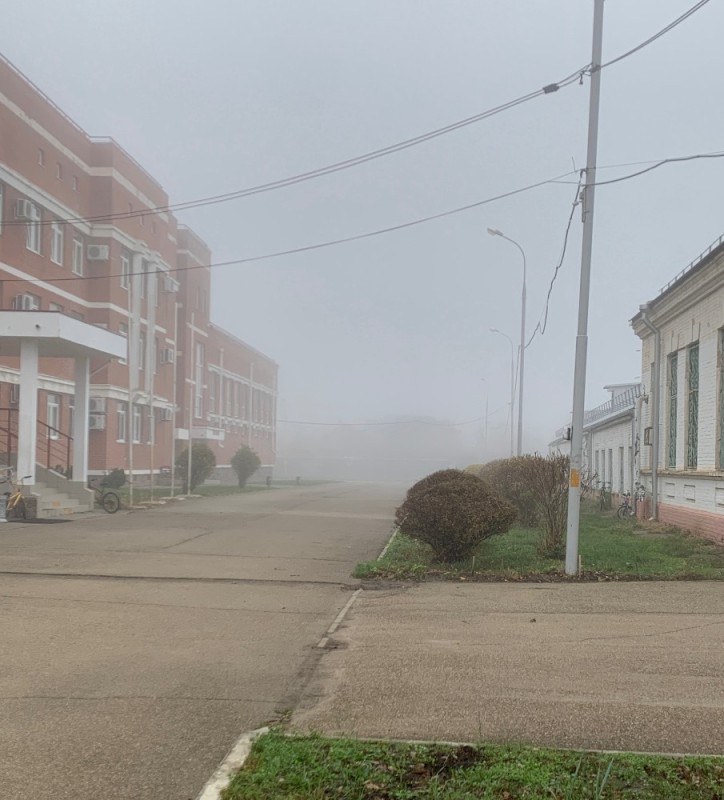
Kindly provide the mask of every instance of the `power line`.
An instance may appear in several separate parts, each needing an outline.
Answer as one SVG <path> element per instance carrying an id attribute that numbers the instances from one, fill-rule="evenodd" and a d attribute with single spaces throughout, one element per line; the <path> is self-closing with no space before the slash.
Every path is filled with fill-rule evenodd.
<path id="1" fill-rule="evenodd" d="M 267 192 L 338 172 L 412 147 L 484 120 L 541 96 L 553 93 L 578 81 L 585 74 L 588 64 L 557 82 L 552 83 L 502 104 L 428 132 L 351 158 L 292 176 L 230 192 L 178 203 L 136 210 L 85 217 L 58 218 L 40 221 L 39 225 L 85 222 L 98 223 L 142 217 L 206 206 L 225 202 Z M 23 221 L 9 220 L 6 224 L 27 224 Z"/>
<path id="2" fill-rule="evenodd" d="M 257 262 L 316 250 L 354 241 L 370 238 L 422 224 L 466 211 L 549 184 L 560 183 L 560 179 L 574 173 L 570 171 L 564 174 L 497 195 L 496 196 L 403 223 L 363 233 L 281 251 L 209 264 L 171 268 L 168 272 L 184 272 L 199 269 L 213 268 Z M 55 283 L 70 281 L 83 281 L 122 277 L 122 272 L 84 277 L 76 276 L 42 279 L 10 278 L 6 282 Z M 132 273 L 138 275 L 155 274 L 156 270 Z"/>
<path id="3" fill-rule="evenodd" d="M 667 25 L 655 34 L 638 45 L 615 58 L 603 63 L 600 68 L 603 69 L 621 61 L 640 51 L 660 38 L 672 30 L 699 10 L 709 2 L 709 0 L 700 0 L 682 15 Z"/>
<path id="4" fill-rule="evenodd" d="M 312 170 L 255 186 L 193 200 L 136 210 L 86 217 L 72 217 L 43 220 L 35 224 L 46 225 L 62 223 L 97 223 L 142 217 L 183 210 L 226 202 L 282 188 L 344 170 L 412 147 L 504 112 L 544 95 L 551 94 L 576 82 L 581 82 L 584 75 L 589 74 L 592 66 L 588 64 L 560 80 L 494 107 L 436 129 L 366 153 Z M 624 60 L 652 43 L 676 27 L 709 2 L 709 0 L 700 0 L 693 7 L 652 36 L 619 56 L 601 65 L 602 69 Z M 25 221 L 7 220 L 4 225 L 25 225 Z"/>
<path id="5" fill-rule="evenodd" d="M 277 251 L 261 255 L 235 259 L 207 264 L 170 268 L 167 273 L 175 273 L 252 263 L 316 250 L 373 237 L 401 230 L 460 213 L 550 184 L 574 184 L 561 179 L 576 173 L 570 171 L 561 175 L 479 201 L 438 213 L 399 224 L 363 233 L 281 251 Z M 614 179 L 597 183 L 594 185 L 606 185 L 633 179 L 664 165 L 701 159 L 711 159 L 724 157 L 724 152 L 716 152 L 664 159 L 654 163 L 651 167 Z M 86 276 L 73 276 L 53 278 L 2 278 L 4 282 L 48 284 L 62 283 L 68 281 L 82 281 L 118 278 L 122 277 L 122 273 L 111 273 L 102 275 Z M 158 270 L 148 270 L 133 274 L 140 275 L 155 274 Z"/>
<path id="6" fill-rule="evenodd" d="M 433 420 L 417 419 L 412 419 L 383 422 L 321 422 L 298 420 L 285 420 L 281 419 L 277 420 L 277 424 L 282 424 L 323 427 L 378 427 L 412 425 L 425 425 L 441 427 L 458 427 L 483 422 L 486 418 L 481 417 L 459 422 L 445 422 Z M 488 417 L 497 413 L 502 409 L 498 409 L 492 412 L 489 412 Z"/>
<path id="7" fill-rule="evenodd" d="M 554 285 L 564 261 L 566 255 L 570 232 L 576 208 L 581 203 L 581 187 L 583 180 L 583 171 L 581 171 L 574 199 L 566 226 L 562 250 L 560 258 L 556 266 L 548 289 L 543 317 L 536 325 L 525 347 L 529 347 L 538 332 L 542 337 L 546 331 L 549 312 L 550 301 Z"/>

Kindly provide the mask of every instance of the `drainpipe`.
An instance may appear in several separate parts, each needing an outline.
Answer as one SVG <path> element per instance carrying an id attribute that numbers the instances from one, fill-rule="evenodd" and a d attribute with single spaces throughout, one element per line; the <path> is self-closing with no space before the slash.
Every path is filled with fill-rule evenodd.
<path id="1" fill-rule="evenodd" d="M 641 443 L 641 432 L 642 406 L 644 402 L 648 403 L 650 395 L 642 394 L 635 400 L 635 406 L 634 415 L 632 423 L 632 444 L 631 485 L 630 490 L 634 496 L 636 483 L 640 483 Z"/>
<path id="2" fill-rule="evenodd" d="M 660 406 L 661 368 L 661 330 L 652 323 L 647 315 L 650 306 L 647 304 L 640 307 L 642 321 L 653 334 L 655 346 L 654 357 L 654 374 L 652 378 L 650 393 L 652 400 L 651 409 L 653 430 L 652 432 L 652 519 L 656 520 L 658 516 L 658 481 L 659 459 Z"/>

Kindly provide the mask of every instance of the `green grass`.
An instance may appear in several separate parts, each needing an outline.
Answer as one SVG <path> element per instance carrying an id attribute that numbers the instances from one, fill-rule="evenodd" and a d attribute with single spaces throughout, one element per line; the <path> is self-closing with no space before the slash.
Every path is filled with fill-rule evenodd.
<path id="1" fill-rule="evenodd" d="M 675 758 L 627 754 L 608 755 L 512 746 L 447 746 L 326 739 L 318 736 L 288 737 L 274 731 L 257 740 L 246 763 L 223 794 L 224 800 L 417 800 L 601 800 L 720 800 L 724 791 L 724 759 L 700 757 Z"/>
<path id="2" fill-rule="evenodd" d="M 724 580 L 724 548 L 711 542 L 670 528 L 666 529 L 631 520 L 619 520 L 614 516 L 587 512 L 582 515 L 580 534 L 580 548 L 583 570 L 582 578 L 590 580 L 675 579 L 709 579 Z M 382 560 L 361 563 L 355 568 L 354 576 L 363 579 L 420 579 L 424 578 L 482 580 L 556 580 L 565 578 L 563 561 L 540 557 L 536 550 L 538 531 L 516 527 L 507 533 L 484 541 L 476 552 L 474 560 L 449 565 L 436 562 L 431 547 L 399 534 Z"/>

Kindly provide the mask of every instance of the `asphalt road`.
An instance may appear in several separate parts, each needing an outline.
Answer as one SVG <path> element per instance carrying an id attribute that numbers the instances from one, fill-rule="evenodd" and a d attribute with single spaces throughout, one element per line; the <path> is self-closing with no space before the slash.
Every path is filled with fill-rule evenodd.
<path id="1" fill-rule="evenodd" d="M 0 795 L 5 800 L 88 800 L 105 797 L 117 800 L 188 800 L 194 798 L 239 735 L 294 707 L 322 652 L 315 647 L 356 586 L 349 574 L 357 561 L 375 557 L 387 539 L 400 488 L 331 484 L 317 487 L 281 489 L 215 499 L 196 500 L 152 511 L 93 517 L 56 525 L 4 525 L 0 531 Z"/>

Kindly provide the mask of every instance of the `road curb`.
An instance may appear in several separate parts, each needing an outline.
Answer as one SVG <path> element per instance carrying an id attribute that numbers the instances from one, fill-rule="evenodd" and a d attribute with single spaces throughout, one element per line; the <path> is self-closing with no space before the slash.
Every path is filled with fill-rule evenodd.
<path id="1" fill-rule="evenodd" d="M 220 764 L 197 796 L 195 800 L 220 800 L 222 793 L 229 785 L 234 775 L 244 764 L 250 753 L 252 745 L 255 739 L 269 731 L 268 727 L 265 727 L 242 734 L 224 759 Z"/>
<path id="2" fill-rule="evenodd" d="M 383 549 L 377 558 L 378 561 L 384 558 L 390 547 L 399 533 L 401 528 L 396 527 L 393 531 L 388 541 Z"/>

